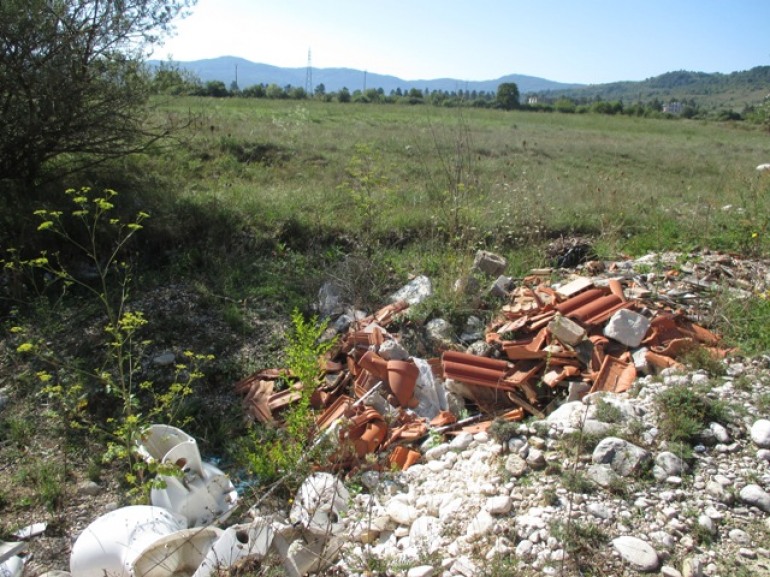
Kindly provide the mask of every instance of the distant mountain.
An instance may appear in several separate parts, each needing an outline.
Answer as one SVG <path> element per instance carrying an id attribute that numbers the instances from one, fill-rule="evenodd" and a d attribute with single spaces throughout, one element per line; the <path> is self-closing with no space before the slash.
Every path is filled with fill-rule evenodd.
<path id="1" fill-rule="evenodd" d="M 770 66 L 759 66 L 746 71 L 733 72 L 728 74 L 681 71 L 668 72 L 639 82 L 619 82 L 585 86 L 575 89 L 562 89 L 539 91 L 541 96 L 552 98 L 565 97 L 580 101 L 604 100 L 608 101 L 621 100 L 627 104 L 638 101 L 647 102 L 657 99 L 662 102 L 677 101 L 695 101 L 700 107 L 720 109 L 729 108 L 740 110 L 745 106 L 757 104 L 770 96 Z"/>
<path id="2" fill-rule="evenodd" d="M 337 91 L 345 87 L 352 91 L 367 88 L 382 88 L 386 94 L 399 88 L 404 92 L 413 88 L 446 91 L 450 92 L 460 90 L 496 92 L 499 84 L 506 82 L 516 82 L 521 94 L 546 91 L 572 89 L 584 86 L 579 84 L 560 83 L 536 77 L 514 74 L 505 76 L 494 80 L 478 81 L 470 81 L 448 78 L 425 80 L 405 80 L 392 76 L 346 68 L 312 68 L 312 88 L 324 83 L 326 91 Z M 227 56 L 217 58 L 173 63 L 183 69 L 190 71 L 203 81 L 223 81 L 228 88 L 236 78 L 236 67 L 238 84 L 241 89 L 258 84 L 300 87 L 305 87 L 307 76 L 307 68 L 285 68 L 259 63 L 255 63 L 242 58 Z M 161 61 L 149 61 L 150 66 L 157 66 Z"/>

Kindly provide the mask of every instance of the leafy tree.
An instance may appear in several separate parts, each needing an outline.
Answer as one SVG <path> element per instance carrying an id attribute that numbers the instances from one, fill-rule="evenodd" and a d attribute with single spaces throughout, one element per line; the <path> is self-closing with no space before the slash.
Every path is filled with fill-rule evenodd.
<path id="1" fill-rule="evenodd" d="M 576 104 L 571 100 L 567 98 L 559 98 L 554 104 L 554 108 L 557 112 L 566 113 L 574 113 L 576 110 Z"/>
<path id="2" fill-rule="evenodd" d="M 286 93 L 281 87 L 274 83 L 271 84 L 266 87 L 266 94 L 267 98 L 274 99 L 282 99 L 286 98 Z"/>
<path id="3" fill-rule="evenodd" d="M 193 73 L 183 69 L 173 62 L 161 62 L 154 72 L 152 79 L 152 91 L 157 94 L 182 95 L 194 94 L 199 90 L 201 83 L 200 79 Z"/>
<path id="4" fill-rule="evenodd" d="M 1 0 L 0 5 L 0 174 L 0 179 L 19 181 L 31 188 L 48 160 L 67 157 L 67 170 L 76 170 L 90 164 L 136 151 L 163 135 L 163 127 L 147 128 L 144 116 L 146 100 L 151 90 L 151 79 L 141 62 L 149 49 L 171 31 L 173 20 L 194 4 L 196 0 Z"/>
<path id="5" fill-rule="evenodd" d="M 343 87 L 339 92 L 337 96 L 339 102 L 342 103 L 347 103 L 351 101 L 351 95 L 348 88 L 347 87 Z"/>
<path id="6" fill-rule="evenodd" d="M 230 95 L 223 81 L 208 81 L 202 89 L 199 95 L 203 96 L 216 97 L 226 97 Z"/>
<path id="7" fill-rule="evenodd" d="M 241 96 L 251 98 L 264 98 L 266 94 L 266 88 L 264 84 L 256 84 L 248 87 L 241 91 Z"/>
<path id="8" fill-rule="evenodd" d="M 498 86 L 496 99 L 497 105 L 505 110 L 512 110 L 518 108 L 520 104 L 519 101 L 520 96 L 517 84 L 512 82 L 510 83 L 502 83 Z"/>

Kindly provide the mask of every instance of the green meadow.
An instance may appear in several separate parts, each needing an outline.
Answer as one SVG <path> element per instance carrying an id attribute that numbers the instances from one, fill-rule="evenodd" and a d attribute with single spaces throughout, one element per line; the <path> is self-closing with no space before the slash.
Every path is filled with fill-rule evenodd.
<path id="1" fill-rule="evenodd" d="M 319 278 L 332 261 L 362 255 L 386 265 L 404 280 L 408 274 L 456 275 L 453 264 L 482 247 L 505 255 L 523 273 L 527 267 L 549 265 L 542 249 L 550 240 L 578 235 L 591 239 L 600 256 L 636 255 L 655 250 L 717 249 L 759 256 L 767 252 L 767 202 L 770 180 L 754 168 L 770 158 L 768 133 L 747 124 L 669 119 L 392 105 L 347 104 L 278 100 L 182 98 L 156 102 L 155 114 L 189 124 L 155 154 L 137 160 L 139 170 L 159 175 L 153 186 L 163 194 L 146 197 L 159 216 L 154 222 L 178 249 L 174 265 L 195 264 L 185 274 L 209 273 L 223 283 L 244 271 L 230 259 L 240 260 L 250 246 L 250 257 L 301 254 L 307 268 L 302 279 Z M 139 180 L 126 186 L 148 188 Z M 260 290 L 234 286 L 232 290 Z"/>

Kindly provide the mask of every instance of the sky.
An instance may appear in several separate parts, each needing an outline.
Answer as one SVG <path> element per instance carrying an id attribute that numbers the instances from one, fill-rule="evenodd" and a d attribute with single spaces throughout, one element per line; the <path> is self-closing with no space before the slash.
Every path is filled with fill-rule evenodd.
<path id="1" fill-rule="evenodd" d="M 388 0 L 381 2 L 351 0 L 199 0 L 188 17 L 177 22 L 177 33 L 153 53 L 153 58 L 189 61 L 230 55 L 281 67 L 306 68 L 309 59 L 314 68 L 345 67 L 412 80 L 447 78 L 463 80 L 494 80 L 509 74 L 524 74 L 559 82 L 597 84 L 627 80 L 638 81 L 675 70 L 730 73 L 770 64 L 770 0 L 476 0 L 470 3 L 451 0 Z"/>

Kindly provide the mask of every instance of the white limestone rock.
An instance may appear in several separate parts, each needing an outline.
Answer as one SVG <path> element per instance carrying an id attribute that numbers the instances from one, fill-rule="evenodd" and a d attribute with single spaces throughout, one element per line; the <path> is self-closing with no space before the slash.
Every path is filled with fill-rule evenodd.
<path id="1" fill-rule="evenodd" d="M 749 484 L 740 491 L 740 497 L 743 502 L 749 505 L 757 507 L 766 513 L 770 513 L 770 495 L 758 485 L 754 484 Z"/>
<path id="2" fill-rule="evenodd" d="M 623 560 L 636 569 L 643 572 L 650 572 L 657 571 L 660 565 L 660 560 L 656 551 L 646 542 L 636 537 L 630 536 L 622 536 L 613 540 L 612 544 Z"/>
<path id="3" fill-rule="evenodd" d="M 770 449 L 770 420 L 764 419 L 760 419 L 753 424 L 750 431 L 750 435 L 753 442 L 759 447 L 765 449 Z"/>
<path id="4" fill-rule="evenodd" d="M 640 470 L 643 464 L 649 460 L 650 456 L 649 452 L 622 439 L 615 437 L 607 437 L 600 442 L 596 447 L 592 455 L 592 462 L 595 464 L 609 464 L 615 472 L 622 476 L 628 476 Z"/>

